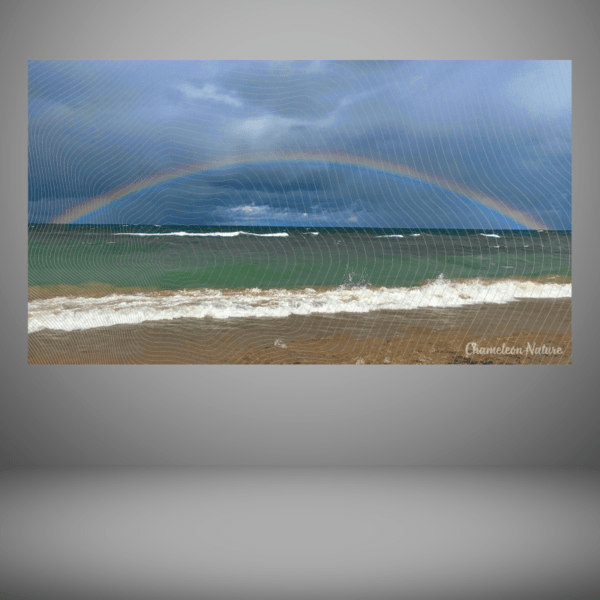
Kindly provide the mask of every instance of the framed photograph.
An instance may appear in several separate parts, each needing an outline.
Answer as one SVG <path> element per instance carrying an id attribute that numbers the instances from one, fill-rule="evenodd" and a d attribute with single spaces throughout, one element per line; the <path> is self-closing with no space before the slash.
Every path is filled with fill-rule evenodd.
<path id="1" fill-rule="evenodd" d="M 571 62 L 567 60 L 443 60 L 77 61 L 29 61 L 28 331 L 30 364 L 570 364 L 571 360 Z"/>

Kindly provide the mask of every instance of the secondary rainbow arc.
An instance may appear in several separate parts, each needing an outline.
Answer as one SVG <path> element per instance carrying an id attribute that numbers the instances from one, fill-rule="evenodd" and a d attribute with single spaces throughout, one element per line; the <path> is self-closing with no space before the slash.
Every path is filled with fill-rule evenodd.
<path id="1" fill-rule="evenodd" d="M 496 198 L 465 187 L 454 182 L 418 171 L 405 165 L 351 155 L 316 153 L 290 153 L 292 154 L 235 156 L 220 161 L 197 164 L 180 169 L 161 172 L 119 188 L 105 194 L 91 198 L 69 209 L 53 219 L 52 223 L 72 223 L 130 194 L 146 190 L 154 186 L 191 175 L 229 169 L 236 166 L 285 165 L 289 166 L 309 163 L 323 165 L 355 167 L 391 175 L 404 177 L 414 181 L 431 185 L 460 195 L 482 206 L 486 207 L 531 229 L 549 229 L 546 225 L 525 212 L 517 209 Z"/>

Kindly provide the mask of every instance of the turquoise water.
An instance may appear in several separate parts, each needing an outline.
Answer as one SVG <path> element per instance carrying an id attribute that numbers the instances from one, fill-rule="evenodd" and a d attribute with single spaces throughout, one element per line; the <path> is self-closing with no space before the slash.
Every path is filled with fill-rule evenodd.
<path id="1" fill-rule="evenodd" d="M 366 285 L 393 287 L 409 287 L 443 274 L 445 278 L 476 278 L 534 277 L 552 274 L 571 275 L 571 233 L 550 231 L 416 230 L 390 230 L 322 229 L 255 227 L 189 227 L 52 225 L 37 224 L 28 226 L 28 285 L 80 284 L 98 282 L 121 286 L 155 287 L 165 289 L 222 288 L 291 288 L 311 286 Z"/>

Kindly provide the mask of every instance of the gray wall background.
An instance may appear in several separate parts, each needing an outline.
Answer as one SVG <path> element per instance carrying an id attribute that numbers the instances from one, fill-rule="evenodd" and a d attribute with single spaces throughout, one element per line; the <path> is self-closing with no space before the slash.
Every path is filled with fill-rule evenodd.
<path id="1" fill-rule="evenodd" d="M 31 465 L 358 466 L 455 465 L 598 465 L 600 461 L 600 405 L 597 399 L 598 347 L 599 167 L 599 5 L 593 2 L 538 0 L 524 2 L 450 1 L 414 3 L 344 1 L 298 3 L 244 2 L 5 2 L 0 10 L 0 205 L 0 361 L 2 396 L 0 407 L 0 461 L 4 466 Z M 219 367 L 27 366 L 27 59 L 148 59 L 387 59 L 573 59 L 573 272 L 573 366 L 527 368 L 403 367 Z"/>

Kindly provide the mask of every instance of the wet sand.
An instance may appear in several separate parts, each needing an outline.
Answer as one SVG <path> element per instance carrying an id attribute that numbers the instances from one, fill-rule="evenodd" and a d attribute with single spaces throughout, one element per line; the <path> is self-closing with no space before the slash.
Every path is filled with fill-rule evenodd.
<path id="1" fill-rule="evenodd" d="M 137 325 L 119 325 L 72 332 L 44 330 L 29 334 L 28 364 L 571 364 L 571 299 L 546 300 L 523 300 L 502 305 L 488 304 L 457 308 L 380 311 L 363 314 L 351 314 L 292 316 L 286 318 L 206 319 L 184 319 L 148 322 Z M 472 352 L 474 343 L 480 348 L 504 348 L 504 354 L 477 354 Z M 543 354 L 550 348 L 557 352 L 560 347 L 561 354 Z"/>

